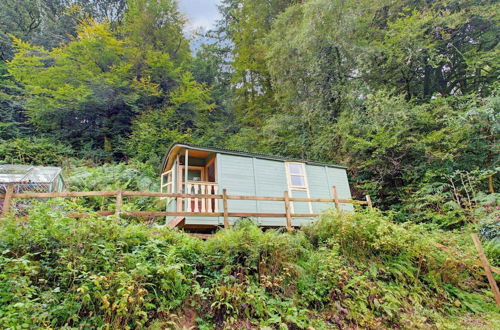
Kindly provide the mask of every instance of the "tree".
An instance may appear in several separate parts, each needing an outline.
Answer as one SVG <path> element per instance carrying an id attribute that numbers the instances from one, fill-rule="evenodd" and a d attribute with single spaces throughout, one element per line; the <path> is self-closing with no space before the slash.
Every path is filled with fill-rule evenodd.
<path id="1" fill-rule="evenodd" d="M 384 37 L 377 43 L 378 51 L 372 51 L 371 70 L 364 70 L 372 86 L 387 85 L 399 89 L 406 94 L 408 99 L 414 98 L 427 100 L 436 93 L 444 96 L 455 95 L 463 95 L 476 92 L 486 96 L 491 91 L 490 85 L 497 77 L 499 70 L 496 58 L 498 58 L 498 27 L 495 21 L 495 14 L 499 9 L 498 4 L 492 1 L 477 3 L 473 1 L 453 1 L 451 2 L 436 2 L 429 6 L 424 5 L 408 11 L 403 10 L 400 16 L 388 20 L 385 26 L 380 26 Z"/>
<path id="2" fill-rule="evenodd" d="M 77 146 L 90 144 L 95 148 L 101 148 L 110 153 L 117 153 L 118 149 L 113 146 L 130 131 L 130 123 L 135 114 L 140 113 L 140 105 L 149 99 L 159 96 L 160 92 L 158 85 L 153 83 L 146 77 L 138 76 L 133 69 L 135 49 L 112 36 L 108 25 L 91 22 L 79 27 L 78 37 L 67 45 L 56 48 L 51 51 L 15 39 L 16 55 L 9 65 L 9 72 L 24 85 L 30 96 L 26 106 L 32 123 L 39 129 L 52 134 Z"/>
<path id="3" fill-rule="evenodd" d="M 298 1 L 291 0 L 253 1 L 243 0 L 227 0 L 222 3 L 221 10 L 223 17 L 220 27 L 223 31 L 228 43 L 232 43 L 232 81 L 235 87 L 235 110 L 239 121 L 245 126 L 260 127 L 263 121 L 273 110 L 275 105 L 273 95 L 270 77 L 266 67 L 264 38 L 271 28 L 272 23 L 279 14 L 289 6 Z"/>
<path id="4" fill-rule="evenodd" d="M 183 64 L 184 62 L 189 61 L 189 43 L 183 33 L 184 19 L 178 10 L 176 0 L 128 0 L 128 9 L 121 30 L 130 41 L 140 49 L 145 51 L 156 50 L 168 55 L 177 65 Z"/>
<path id="5" fill-rule="evenodd" d="M 160 162 L 170 144 L 179 141 L 188 142 L 192 140 L 188 133 L 181 133 L 173 123 L 174 113 L 174 109 L 170 107 L 157 110 L 151 109 L 140 114 L 132 123 L 132 132 L 127 140 L 127 154 L 140 162 L 145 162 L 150 164 L 156 169 L 160 166 Z"/>
<path id="6" fill-rule="evenodd" d="M 230 66 L 228 56 L 228 46 L 214 42 L 214 38 L 210 37 L 210 43 L 202 44 L 191 63 L 190 69 L 196 81 L 210 88 L 210 99 L 213 100 L 214 108 L 208 113 L 201 129 L 202 134 L 198 134 L 197 142 L 204 145 L 215 146 L 228 146 L 228 142 L 231 141 L 231 135 L 238 131 L 240 127 L 236 121 L 234 110 L 234 96 L 231 81 L 231 77 Z"/>
<path id="7" fill-rule="evenodd" d="M 80 0 L 27 0 L 23 1 L 11 0 L 5 0 L 0 3 L 0 59 L 5 60 L 12 58 L 13 54 L 13 49 L 11 35 L 36 45 L 49 49 L 69 42 L 77 34 L 77 27 L 83 18 L 91 18 L 98 22 L 106 21 L 113 25 L 120 21 L 126 8 L 126 0 L 102 0 L 98 1 Z"/>
<path id="8" fill-rule="evenodd" d="M 8 74 L 6 65 L 4 62 L 0 62 L 0 119 L 0 140 L 7 140 L 19 137 L 25 137 L 31 135 L 33 132 L 33 127 L 29 123 L 24 111 L 24 92 L 21 86 Z"/>

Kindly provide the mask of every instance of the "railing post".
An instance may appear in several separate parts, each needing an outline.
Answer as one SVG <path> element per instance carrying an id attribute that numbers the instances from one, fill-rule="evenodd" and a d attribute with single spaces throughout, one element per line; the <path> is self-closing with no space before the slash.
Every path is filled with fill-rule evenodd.
<path id="1" fill-rule="evenodd" d="M 497 306 L 500 308 L 500 294 L 499 289 L 493 276 L 491 271 L 491 267 L 489 264 L 481 244 L 479 238 L 477 234 L 471 234 L 473 240 L 476 248 L 478 252 L 479 256 L 487 277 L 489 283 L 493 292 L 493 294 L 495 298 Z"/>
<path id="2" fill-rule="evenodd" d="M 290 208 L 290 204 L 289 195 L 288 191 L 285 191 L 284 194 L 285 209 L 286 217 L 286 227 L 288 231 L 292 230 L 292 220 Z"/>
<path id="3" fill-rule="evenodd" d="M 223 204 L 224 222 L 224 228 L 229 228 L 228 208 L 227 197 L 227 191 L 224 187 L 223 192 Z"/>
<path id="4" fill-rule="evenodd" d="M 200 199 L 201 201 L 201 212 L 207 212 L 206 206 L 206 202 L 207 198 L 204 198 L 204 197 Z M 207 194 L 208 194 L 208 187 L 210 186 L 205 186 L 204 184 L 200 186 L 200 192 L 202 195 Z"/>
<path id="5" fill-rule="evenodd" d="M 370 210 L 373 210 L 373 207 L 370 195 L 366 195 L 366 198 L 367 204 Z"/>
<path id="6" fill-rule="evenodd" d="M 186 197 L 185 200 L 186 201 L 185 210 L 187 212 L 191 212 L 193 211 L 191 205 L 191 199 L 190 197 Z M 185 193 L 189 195 L 190 194 L 192 194 L 191 184 L 186 184 L 185 187 L 186 187 L 186 191 Z"/>
<path id="7" fill-rule="evenodd" d="M 338 197 L 337 189 L 336 186 L 333 186 L 332 189 L 333 196 L 333 200 L 335 204 L 336 209 L 340 212 L 340 205 Z"/>
<path id="8" fill-rule="evenodd" d="M 12 195 L 14 191 L 14 184 L 11 183 L 7 185 L 6 191 L 5 198 L 3 202 L 2 213 L 2 217 L 5 217 L 10 211 L 11 203 L 12 199 Z"/>
<path id="9" fill-rule="evenodd" d="M 117 192 L 116 197 L 115 214 L 119 215 L 122 211 L 123 199 L 123 194 L 121 190 Z"/>

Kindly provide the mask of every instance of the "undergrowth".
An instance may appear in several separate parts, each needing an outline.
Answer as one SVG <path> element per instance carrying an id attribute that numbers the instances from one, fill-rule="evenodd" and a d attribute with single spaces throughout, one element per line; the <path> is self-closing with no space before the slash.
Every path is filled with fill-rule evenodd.
<path id="1" fill-rule="evenodd" d="M 333 212 L 325 215 L 315 223 L 292 233 L 275 230 L 262 231 L 250 221 L 243 221 L 234 228 L 219 231 L 213 238 L 203 241 L 171 229 L 134 223 L 114 217 L 91 217 L 77 220 L 66 216 L 66 210 L 75 209 L 69 202 L 55 201 L 35 206 L 26 219 L 3 219 L 0 224 L 0 328 L 65 327 L 90 328 L 195 327 L 203 329 L 216 328 L 247 328 L 251 327 L 332 329 L 341 328 L 490 328 L 499 321 L 492 296 L 485 280 L 473 262 L 474 252 L 470 242 L 466 244 L 462 234 L 430 230 L 422 225 L 396 224 L 376 211 L 338 214 Z M 439 241 L 459 253 L 458 257 L 448 255 L 433 245 Z"/>

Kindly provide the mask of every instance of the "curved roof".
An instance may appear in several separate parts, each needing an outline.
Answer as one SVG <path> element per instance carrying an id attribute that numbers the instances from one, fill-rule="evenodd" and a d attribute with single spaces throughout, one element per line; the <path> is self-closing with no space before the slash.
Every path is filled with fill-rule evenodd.
<path id="1" fill-rule="evenodd" d="M 0 183 L 24 183 L 28 182 L 37 183 L 52 183 L 61 172 L 61 168 L 57 167 L 48 167 L 25 165 L 0 165 Z"/>
<path id="2" fill-rule="evenodd" d="M 168 151 L 165 155 L 162 161 L 162 171 L 171 164 L 171 154 L 182 149 L 186 149 L 197 150 L 216 153 L 227 154 L 248 157 L 280 161 L 300 162 L 312 165 L 326 166 L 344 169 L 348 168 L 345 166 L 307 160 L 294 158 L 289 158 L 278 156 L 235 150 L 222 148 L 218 148 L 208 147 L 182 143 L 173 143 L 170 147 Z"/>

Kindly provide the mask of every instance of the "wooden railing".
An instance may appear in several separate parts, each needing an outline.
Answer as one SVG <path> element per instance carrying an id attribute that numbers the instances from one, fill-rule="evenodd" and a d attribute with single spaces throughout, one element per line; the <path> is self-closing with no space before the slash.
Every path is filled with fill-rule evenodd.
<path id="1" fill-rule="evenodd" d="M 287 191 L 285 191 L 283 197 L 246 196 L 236 195 L 228 195 L 225 188 L 221 194 L 197 194 L 175 193 L 146 192 L 138 191 L 99 191 L 77 192 L 37 193 L 14 193 L 12 187 L 8 186 L 5 194 L 0 194 L 0 199 L 3 199 L 2 216 L 6 216 L 10 211 L 13 198 L 14 199 L 61 198 L 67 198 L 101 196 L 116 197 L 115 211 L 100 211 L 96 213 L 103 216 L 115 214 L 143 217 L 168 216 L 222 217 L 224 217 L 224 227 L 229 228 L 229 217 L 265 217 L 272 218 L 277 217 L 286 218 L 286 225 L 287 229 L 292 229 L 292 218 L 297 217 L 316 217 L 321 214 L 304 213 L 306 214 L 295 213 L 291 213 L 290 202 L 319 202 L 332 203 L 340 211 L 340 204 L 346 203 L 351 204 L 366 205 L 372 209 L 372 204 L 368 194 L 365 201 L 346 199 L 339 199 L 335 185 L 332 189 L 334 198 L 312 198 L 290 197 Z M 198 202 L 205 201 L 205 212 L 200 211 L 198 206 L 198 212 L 188 211 L 181 212 L 157 211 L 122 211 L 123 197 L 135 197 L 152 197 L 181 198 Z M 228 212 L 228 200 L 271 201 L 284 202 L 285 213 L 252 213 Z M 217 204 L 216 200 L 222 200 L 223 212 L 218 211 L 215 205 L 209 212 L 206 202 L 212 200 Z M 88 216 L 88 213 L 79 213 L 70 215 L 76 217 L 81 217 Z M 196 209 L 197 202 L 194 206 Z"/>
<path id="2" fill-rule="evenodd" d="M 218 212 L 218 204 L 215 199 L 207 198 L 193 198 L 187 197 L 185 206 L 184 210 L 188 212 Z M 209 182 L 188 182 L 185 186 L 185 193 L 191 195 L 218 195 L 218 184 Z M 178 203 L 182 203 L 182 199 L 178 198 Z"/>
<path id="3" fill-rule="evenodd" d="M 195 194 L 148 192 L 132 191 L 100 191 L 78 192 L 38 193 L 14 193 L 14 186 L 10 183 L 6 189 L 6 193 L 0 195 L 1 214 L 3 218 L 9 214 L 13 199 L 62 198 L 67 198 L 101 196 L 116 197 L 115 211 L 100 211 L 95 213 L 104 216 L 116 214 L 143 217 L 166 216 L 182 216 L 215 217 L 224 216 L 224 228 L 229 228 L 229 217 L 282 217 L 286 218 L 286 229 L 292 230 L 292 217 L 316 217 L 320 214 L 305 214 L 291 213 L 290 202 L 322 202 L 333 203 L 338 210 L 340 210 L 340 204 L 344 203 L 366 205 L 371 209 L 372 203 L 369 195 L 366 195 L 366 201 L 339 199 L 338 197 L 336 187 L 332 187 L 333 199 L 325 198 L 305 198 L 289 197 L 288 191 L 285 191 L 283 197 L 273 197 L 228 195 L 225 188 L 222 194 Z M 223 212 L 217 212 L 215 208 L 212 212 L 173 212 L 151 211 L 122 211 L 123 200 L 123 196 L 173 198 L 185 198 L 189 200 L 200 201 L 214 201 L 216 205 L 216 200 L 222 199 L 223 208 Z M 228 211 L 228 200 L 273 201 L 277 201 L 284 202 L 285 209 L 285 213 L 237 213 Z M 490 272 L 500 273 L 500 269 L 489 265 L 477 237 L 473 237 L 482 261 L 475 261 L 476 264 L 483 266 L 491 286 L 498 305 L 500 308 L 500 294 Z M 443 245 L 436 243 L 434 245 L 441 250 L 451 255 L 456 255 L 456 253 Z M 90 216 L 88 212 L 68 215 L 74 217 L 81 217 Z M 200 234 L 202 238 L 206 238 L 207 234 Z"/>

